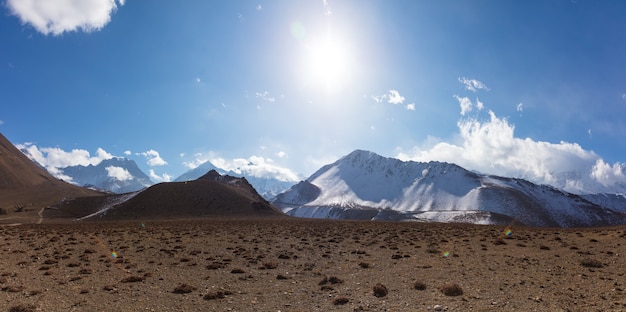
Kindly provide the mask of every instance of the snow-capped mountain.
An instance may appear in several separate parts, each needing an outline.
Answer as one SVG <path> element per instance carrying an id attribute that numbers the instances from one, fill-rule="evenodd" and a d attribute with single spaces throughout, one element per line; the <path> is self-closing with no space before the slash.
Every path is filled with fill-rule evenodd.
<path id="1" fill-rule="evenodd" d="M 153 184 L 149 177 L 141 170 L 133 160 L 115 157 L 110 159 L 104 160 L 97 165 L 80 166 L 82 165 L 66 167 L 61 170 L 63 174 L 72 178 L 72 182 L 81 186 L 92 187 L 117 193 L 124 193 L 137 191 L 145 188 Z"/>
<path id="2" fill-rule="evenodd" d="M 236 177 L 245 177 L 247 180 L 255 189 L 260 195 L 266 199 L 270 199 L 282 192 L 286 190 L 294 184 L 294 182 L 288 181 L 284 181 L 274 178 L 257 177 L 255 176 L 238 173 L 231 171 L 225 171 L 216 167 L 208 160 L 197 167 L 186 172 L 174 180 L 174 182 L 178 182 L 191 181 L 203 176 L 212 170 L 215 170 L 221 174 Z"/>
<path id="3" fill-rule="evenodd" d="M 585 194 L 580 196 L 589 201 L 601 206 L 617 211 L 621 212 L 626 213 L 626 196 L 622 194 L 615 194 L 599 193 L 597 194 Z"/>
<path id="4" fill-rule="evenodd" d="M 324 166 L 308 178 L 275 197 L 271 202 L 289 215 L 304 217 L 346 219 L 421 220 L 430 221 L 485 223 L 506 223 L 515 222 L 535 226 L 557 226 L 561 227 L 586 226 L 626 223 L 624 214 L 599 206 L 577 195 L 565 192 L 550 186 L 534 184 L 525 180 L 486 175 L 471 172 L 453 164 L 437 162 L 420 163 L 383 157 L 371 152 L 357 150 L 331 164 Z"/>

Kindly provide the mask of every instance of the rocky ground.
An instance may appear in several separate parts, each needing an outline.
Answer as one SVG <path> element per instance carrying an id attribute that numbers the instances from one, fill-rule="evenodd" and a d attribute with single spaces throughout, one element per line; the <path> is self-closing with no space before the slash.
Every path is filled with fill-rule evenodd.
<path id="1" fill-rule="evenodd" d="M 587 229 L 546 229 L 515 227 L 443 224 L 289 220 L 213 220 L 165 222 L 30 224 L 0 226 L 0 290 L 0 311 L 370 311 L 626 311 L 626 257 L 626 227 Z"/>

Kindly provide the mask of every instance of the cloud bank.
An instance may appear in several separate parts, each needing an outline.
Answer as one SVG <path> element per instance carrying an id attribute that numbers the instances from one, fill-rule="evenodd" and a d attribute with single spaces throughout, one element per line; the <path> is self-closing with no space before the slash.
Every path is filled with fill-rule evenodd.
<path id="1" fill-rule="evenodd" d="M 626 193 L 626 163 L 607 164 L 597 153 L 583 149 L 579 144 L 566 142 L 553 143 L 515 137 L 515 127 L 505 118 L 498 118 L 494 112 L 489 111 L 489 119 L 484 121 L 474 118 L 462 119 L 457 123 L 459 139 L 453 143 L 440 141 L 430 143 L 424 148 L 416 147 L 412 151 L 399 153 L 398 158 L 404 160 L 425 161 L 440 161 L 454 163 L 468 169 L 485 173 L 526 179 L 539 184 L 548 184 L 575 193 L 592 193 L 603 192 Z"/>
<path id="2" fill-rule="evenodd" d="M 70 166 L 75 166 L 79 165 L 84 166 L 94 165 L 95 166 L 99 164 L 104 160 L 113 158 L 115 157 L 101 148 L 98 148 L 95 155 L 91 156 L 89 151 L 81 149 L 74 149 L 68 152 L 56 147 L 52 148 L 48 147 L 40 148 L 38 146 L 31 143 L 26 143 L 22 144 L 16 144 L 16 147 L 22 151 L 31 159 L 43 167 L 57 178 L 68 181 L 72 181 L 70 177 L 63 174 L 60 169 Z"/>
<path id="3" fill-rule="evenodd" d="M 116 179 L 120 181 L 125 181 L 132 180 L 133 176 L 131 175 L 127 169 L 121 167 L 113 166 L 109 166 L 104 169 L 107 171 L 108 176 Z"/>
<path id="4" fill-rule="evenodd" d="M 274 163 L 272 159 L 258 156 L 252 156 L 246 159 L 244 158 L 236 158 L 231 160 L 227 160 L 223 158 L 216 157 L 210 159 L 211 163 L 217 167 L 226 171 L 231 171 L 243 175 L 248 175 L 256 177 L 269 178 L 275 178 L 282 181 L 299 181 L 300 179 L 297 174 L 287 168 L 282 167 Z"/>
<path id="5" fill-rule="evenodd" d="M 7 0 L 6 5 L 11 13 L 19 18 L 23 24 L 29 24 L 41 33 L 46 35 L 51 34 L 56 36 L 66 32 L 76 31 L 81 30 L 85 32 L 89 32 L 96 31 L 101 29 L 110 22 L 112 13 L 120 6 L 125 5 L 125 0 Z"/>

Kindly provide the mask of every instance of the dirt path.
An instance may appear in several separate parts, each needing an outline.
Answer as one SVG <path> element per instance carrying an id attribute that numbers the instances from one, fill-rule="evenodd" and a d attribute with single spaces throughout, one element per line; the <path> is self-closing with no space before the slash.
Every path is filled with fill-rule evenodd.
<path id="1" fill-rule="evenodd" d="M 43 220 L 43 213 L 45 209 L 45 207 L 42 207 L 38 212 L 37 214 L 39 218 L 36 223 L 37 224 L 41 224 Z"/>

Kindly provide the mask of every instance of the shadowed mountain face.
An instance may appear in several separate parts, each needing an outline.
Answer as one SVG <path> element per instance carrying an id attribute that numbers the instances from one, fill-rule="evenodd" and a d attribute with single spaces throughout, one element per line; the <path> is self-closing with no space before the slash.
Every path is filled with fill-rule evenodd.
<path id="1" fill-rule="evenodd" d="M 145 190 L 135 194 L 127 194 L 115 196 L 109 196 L 107 200 L 96 203 L 83 200 L 72 201 L 54 213 L 91 220 L 135 220 L 158 219 L 178 219 L 210 217 L 235 217 L 239 218 L 272 217 L 280 217 L 285 216 L 282 212 L 270 204 L 258 194 L 245 178 L 239 178 L 228 176 L 222 176 L 212 169 L 210 172 L 194 181 L 162 183 L 154 185 Z M 94 206 L 101 207 L 95 211 L 88 207 Z M 85 212 L 81 217 L 79 211 Z"/>
<path id="2" fill-rule="evenodd" d="M 59 202 L 64 198 L 71 198 L 83 196 L 90 196 L 101 195 L 101 193 L 79 187 L 54 178 L 46 171 L 37 165 L 21 152 L 0 133 L 0 207 L 2 213 L 8 213 L 18 210 L 24 210 L 40 208 Z"/>

